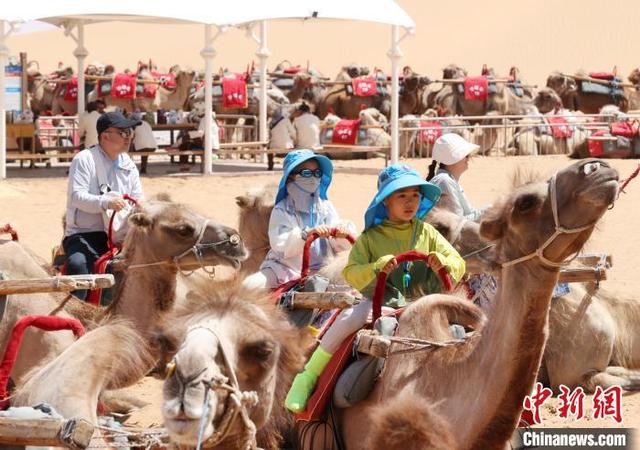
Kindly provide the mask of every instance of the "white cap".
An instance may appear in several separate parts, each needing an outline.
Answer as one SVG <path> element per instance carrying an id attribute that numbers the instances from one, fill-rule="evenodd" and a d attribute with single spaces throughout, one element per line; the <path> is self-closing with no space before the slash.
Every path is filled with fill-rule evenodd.
<path id="1" fill-rule="evenodd" d="M 478 145 L 469 142 L 459 135 L 454 133 L 447 133 L 439 137 L 435 142 L 432 154 L 433 159 L 442 164 L 447 165 L 452 165 L 460 161 L 480 148 Z"/>

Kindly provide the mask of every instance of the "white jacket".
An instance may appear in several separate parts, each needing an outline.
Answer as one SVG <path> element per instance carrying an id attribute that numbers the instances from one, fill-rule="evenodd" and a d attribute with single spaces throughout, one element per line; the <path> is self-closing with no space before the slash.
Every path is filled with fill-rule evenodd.
<path id="1" fill-rule="evenodd" d="M 111 160 L 98 145 L 88 149 L 83 150 L 74 157 L 70 166 L 67 199 L 65 237 L 78 233 L 101 231 L 106 231 L 103 217 L 108 205 L 109 195 L 101 194 L 95 162 L 96 160 L 102 165 L 108 181 L 109 188 L 112 193 L 127 194 L 136 199 L 141 199 L 143 195 L 138 170 L 128 154 L 121 153 L 116 161 Z"/>
<path id="2" fill-rule="evenodd" d="M 95 110 L 91 112 L 86 112 L 79 117 L 78 130 L 78 134 L 81 138 L 84 137 L 84 148 L 89 148 L 93 146 L 98 144 L 97 122 L 101 114 Z"/>
<path id="3" fill-rule="evenodd" d="M 288 118 L 284 116 L 270 131 L 269 149 L 289 149 L 294 148 L 294 140 L 296 137 L 296 131 Z"/>
<path id="4" fill-rule="evenodd" d="M 310 227 L 310 216 L 306 213 L 296 212 L 292 200 L 288 196 L 273 207 L 269 223 L 269 238 L 271 248 L 260 269 L 271 269 L 278 279 L 278 283 L 282 284 L 300 277 L 303 250 L 305 242 L 302 238 L 303 230 L 308 231 Z M 344 239 L 327 239 L 319 238 L 312 245 L 310 255 L 310 268 L 315 271 L 327 264 L 327 259 L 337 252 L 350 248 L 349 242 Z M 317 204 L 316 225 L 324 224 L 329 226 L 346 225 L 352 234 L 356 233 L 355 225 L 349 221 L 342 221 L 330 200 L 318 199 Z"/>
<path id="5" fill-rule="evenodd" d="M 320 146 L 320 119 L 316 116 L 310 113 L 304 113 L 296 118 L 293 124 L 297 135 L 296 144 L 296 148 L 305 148 L 312 149 Z"/>

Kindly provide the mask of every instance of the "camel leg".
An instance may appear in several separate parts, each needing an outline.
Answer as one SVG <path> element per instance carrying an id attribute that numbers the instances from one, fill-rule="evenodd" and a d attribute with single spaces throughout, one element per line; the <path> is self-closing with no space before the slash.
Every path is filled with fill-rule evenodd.
<path id="1" fill-rule="evenodd" d="M 590 373 L 585 376 L 585 386 L 589 392 L 593 392 L 597 386 L 599 386 L 606 389 L 612 386 L 619 386 L 628 391 L 633 391 L 640 390 L 640 371 L 627 369 L 623 367 L 615 366 L 611 366 L 606 368 L 604 372 L 594 372 Z"/>

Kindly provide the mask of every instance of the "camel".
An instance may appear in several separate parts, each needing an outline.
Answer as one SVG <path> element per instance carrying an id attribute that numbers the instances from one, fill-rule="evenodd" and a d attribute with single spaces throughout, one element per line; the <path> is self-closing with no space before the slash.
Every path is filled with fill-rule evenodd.
<path id="1" fill-rule="evenodd" d="M 561 98 L 564 108 L 581 111 L 586 114 L 597 114 L 603 106 L 610 104 L 614 104 L 620 108 L 623 112 L 627 112 L 629 108 L 629 100 L 626 94 L 622 93 L 613 97 L 609 94 L 589 93 L 582 92 L 582 82 L 572 77 L 563 75 L 561 72 L 554 71 L 547 78 L 546 86 L 552 88 Z M 575 75 L 579 77 L 589 77 L 586 72 L 580 70 Z"/>
<path id="2" fill-rule="evenodd" d="M 281 432 L 288 418 L 282 406 L 290 382 L 303 363 L 303 355 L 309 335 L 305 330 L 296 329 L 263 293 L 246 291 L 232 283 L 222 287 L 219 283 L 211 285 L 204 284 L 198 293 L 193 293 L 184 309 L 172 316 L 161 333 L 167 346 L 167 356 L 172 358 L 164 385 L 164 401 L 162 409 L 165 425 L 173 442 L 183 448 L 196 447 L 200 420 L 205 416 L 206 424 L 203 437 L 203 447 L 219 449 L 243 448 L 252 438 L 246 434 L 250 426 L 257 428 L 257 443 L 260 448 L 276 450 L 281 439 Z M 223 423 L 234 416 L 229 390 L 220 388 L 220 384 L 231 385 L 235 397 L 243 399 L 250 425 L 238 413 L 225 429 Z M 203 406 L 208 383 L 212 386 L 206 410 Z"/>
<path id="3" fill-rule="evenodd" d="M 330 113 L 334 114 L 341 118 L 348 119 L 358 119 L 360 110 L 370 108 L 375 108 L 382 112 L 388 119 L 390 116 L 390 97 L 388 93 L 383 94 L 377 93 L 374 96 L 362 97 L 355 96 L 349 93 L 347 87 L 351 82 L 353 78 L 369 74 L 369 68 L 353 65 L 343 67 L 336 77 L 334 81 L 343 83 L 336 84 L 327 90 L 324 97 L 317 106 L 317 110 L 316 115 L 323 119 Z"/>
<path id="4" fill-rule="evenodd" d="M 239 231 L 249 251 L 249 256 L 241 265 L 241 273 L 248 275 L 256 272 L 265 258 L 270 248 L 270 244 L 268 234 L 268 224 L 274 204 L 277 186 L 273 185 L 269 185 L 249 190 L 246 194 L 236 197 L 236 203 L 240 209 L 238 224 Z"/>
<path id="5" fill-rule="evenodd" d="M 425 76 L 421 76 L 413 71 L 408 65 L 404 67 L 400 85 L 399 106 L 399 113 L 400 117 L 411 114 L 421 115 L 427 111 L 428 105 L 424 93 L 431 82 L 429 78 Z"/>
<path id="6" fill-rule="evenodd" d="M 424 434 L 415 427 L 424 424 L 419 430 L 431 429 L 435 442 L 452 438 L 456 444 L 445 448 L 474 449 L 504 449 L 519 419 L 523 399 L 533 388 L 547 335 L 546 328 L 552 291 L 558 277 L 560 263 L 582 248 L 598 221 L 617 197 L 618 175 L 605 161 L 589 160 L 576 163 L 560 171 L 548 181 L 532 182 L 518 188 L 488 211 L 480 226 L 482 236 L 496 243 L 495 259 L 502 266 L 500 286 L 491 316 L 488 320 L 478 308 L 459 298 L 438 294 L 424 297 L 408 306 L 400 318 L 399 336 L 436 341 L 450 338 L 449 322 L 456 321 L 481 333 L 460 346 L 438 350 L 427 354 L 389 356 L 383 376 L 367 399 L 354 407 L 336 412 L 334 419 L 346 450 L 369 448 L 369 437 L 393 433 L 397 442 Z M 391 429 L 397 422 L 394 415 L 398 407 L 396 398 L 402 396 L 404 410 L 419 412 L 427 408 L 429 413 L 423 416 L 413 415 L 414 423 L 405 421 L 404 427 Z M 382 426 L 373 432 L 368 418 L 373 415 Z"/>
<path id="7" fill-rule="evenodd" d="M 228 227 L 214 223 L 192 211 L 183 205 L 159 200 L 151 200 L 146 202 L 129 217 L 130 228 L 123 244 L 123 261 L 119 264 L 125 271 L 114 300 L 106 309 L 95 308 L 72 297 L 59 294 L 36 294 L 8 296 L 6 310 L 0 325 L 0 347 L 5 347 L 10 332 L 18 319 L 27 314 L 46 315 L 55 314 L 78 317 L 89 329 L 109 318 L 118 317 L 128 319 L 144 337 L 149 337 L 154 325 L 174 306 L 176 294 L 176 280 L 179 269 L 185 271 L 194 270 L 206 265 L 230 265 L 237 268 L 247 256 L 247 252 L 236 231 Z M 51 357 L 70 345 L 72 337 L 70 332 L 45 333 L 29 329 L 25 334 L 20 355 L 12 372 L 12 379 L 19 385 L 26 371 L 40 360 Z M 49 276 L 30 256 L 20 243 L 9 241 L 0 241 L 0 269 L 10 278 L 35 278 Z"/>
<path id="8" fill-rule="evenodd" d="M 156 92 L 155 98 L 147 98 L 139 96 L 132 100 L 115 99 L 110 95 L 101 98 L 106 102 L 108 108 L 119 108 L 129 111 L 133 111 L 137 109 L 144 111 L 157 111 L 158 109 L 171 110 L 182 110 L 186 109 L 189 96 L 195 76 L 195 71 L 187 71 L 181 70 L 176 65 L 172 69 L 176 74 L 176 88 L 171 91 L 160 85 Z M 94 101 L 98 99 L 97 85 L 88 95 L 88 101 Z"/>
<path id="9" fill-rule="evenodd" d="M 107 390 L 119 389 L 132 385 L 144 376 L 152 364 L 153 359 L 147 349 L 145 340 L 127 321 L 116 321 L 99 327 L 89 332 L 71 345 L 54 359 L 34 368 L 26 376 L 27 380 L 18 390 L 12 398 L 12 406 L 32 406 L 44 402 L 54 407 L 57 412 L 67 419 L 82 419 L 98 426 L 97 408 L 100 396 Z"/>
<path id="10" fill-rule="evenodd" d="M 70 67 L 61 67 L 47 76 L 42 75 L 34 65 L 30 65 L 28 71 L 28 84 L 27 89 L 30 108 L 36 116 L 42 115 L 49 111 L 53 112 L 53 104 L 62 105 L 61 101 L 65 103 L 71 103 L 58 98 L 63 85 L 53 82 L 58 79 L 68 78 L 73 75 L 73 69 Z M 63 112 L 64 109 L 60 110 L 61 106 L 57 106 L 58 112 Z M 68 105 L 71 108 L 77 108 L 77 102 L 75 107 Z M 73 109 L 74 113 L 78 110 Z"/>

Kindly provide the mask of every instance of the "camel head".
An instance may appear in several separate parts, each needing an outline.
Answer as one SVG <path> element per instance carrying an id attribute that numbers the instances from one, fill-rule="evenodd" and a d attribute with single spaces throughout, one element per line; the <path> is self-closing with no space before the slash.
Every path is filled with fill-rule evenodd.
<path id="1" fill-rule="evenodd" d="M 310 88 L 313 84 L 313 79 L 312 75 L 306 72 L 300 72 L 297 73 L 294 77 L 294 83 L 295 85 L 305 89 Z"/>
<path id="2" fill-rule="evenodd" d="M 442 198 L 443 197 L 449 197 L 445 194 L 441 198 L 436 208 L 432 209 L 426 217 L 425 221 L 430 224 L 453 245 L 456 250 L 464 257 L 475 252 L 480 252 L 465 259 L 466 265 L 466 269 L 468 273 L 487 273 L 495 270 L 495 265 L 491 256 L 492 254 L 491 249 L 487 247 L 489 243 L 480 235 L 480 224 L 460 216 L 448 209 Z"/>
<path id="3" fill-rule="evenodd" d="M 234 413 L 228 386 L 233 386 L 237 395 L 255 400 L 245 402 L 248 415 L 259 431 L 259 448 L 274 448 L 280 438 L 277 429 L 287 417 L 282 404 L 291 379 L 303 361 L 303 331 L 296 330 L 269 299 L 261 298 L 262 294 L 231 286 L 224 286 L 217 283 L 201 287 L 202 291 L 190 294 L 186 315 L 171 320 L 163 337 L 168 349 L 177 348 L 169 364 L 163 390 L 164 400 L 162 411 L 165 425 L 174 444 L 196 447 L 201 419 L 207 417 L 203 440 L 212 439 L 217 442 L 205 442 L 204 447 L 216 447 L 219 442 L 225 448 L 246 448 L 238 442 L 246 429 L 239 413 L 225 430 L 224 422 Z M 215 387 L 209 393 L 205 404 L 207 386 Z M 227 385 L 227 390 L 219 387 L 223 383 Z"/>
<path id="4" fill-rule="evenodd" d="M 558 108 L 558 107 L 562 107 L 562 102 L 559 96 L 554 89 L 548 87 L 540 89 L 534 98 L 534 104 L 540 113 L 545 114 Z"/>
<path id="5" fill-rule="evenodd" d="M 173 261 L 183 270 L 194 270 L 205 266 L 226 265 L 238 268 L 241 262 L 249 256 L 243 241 L 237 231 L 231 228 L 214 222 L 196 213 L 183 205 L 164 200 L 149 200 L 139 207 L 129 218 L 129 229 L 123 246 L 125 258 L 129 263 L 140 264 L 163 261 Z"/>
<path id="6" fill-rule="evenodd" d="M 628 77 L 628 79 L 632 84 L 636 85 L 636 86 L 640 84 L 640 68 L 634 68 Z"/>
<path id="7" fill-rule="evenodd" d="M 562 98 L 572 97 L 577 95 L 578 91 L 578 86 L 574 78 L 568 77 L 559 72 L 552 72 L 547 79 L 546 86 L 552 89 Z"/>
<path id="8" fill-rule="evenodd" d="M 588 159 L 576 163 L 558 172 L 547 181 L 531 182 L 516 188 L 511 195 L 499 202 L 486 213 L 481 223 L 480 233 L 486 240 L 497 241 L 496 254 L 501 263 L 512 262 L 519 258 L 539 259 L 548 267 L 556 267 L 567 258 L 580 250 L 591 234 L 596 223 L 615 200 L 618 192 L 618 172 L 602 160 Z M 557 211 L 557 219 L 554 218 L 554 210 Z"/>
<path id="9" fill-rule="evenodd" d="M 356 64 L 350 64 L 342 67 L 342 71 L 346 73 L 350 78 L 355 78 L 368 75 L 370 72 L 369 68 L 365 66 L 361 66 Z"/>
<path id="10" fill-rule="evenodd" d="M 463 78 L 467 76 L 467 71 L 461 67 L 454 64 L 450 64 L 443 69 L 443 79 L 454 79 Z"/>
<path id="11" fill-rule="evenodd" d="M 238 224 L 239 230 L 246 244 L 250 250 L 250 256 L 242 265 L 242 270 L 248 273 L 256 272 L 269 250 L 270 246 L 268 232 L 268 225 L 271 213 L 273 208 L 277 186 L 273 185 L 269 185 L 248 191 L 245 195 L 236 197 L 236 202 L 240 209 Z"/>

